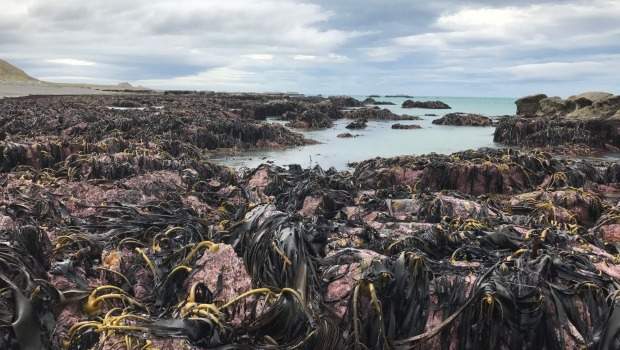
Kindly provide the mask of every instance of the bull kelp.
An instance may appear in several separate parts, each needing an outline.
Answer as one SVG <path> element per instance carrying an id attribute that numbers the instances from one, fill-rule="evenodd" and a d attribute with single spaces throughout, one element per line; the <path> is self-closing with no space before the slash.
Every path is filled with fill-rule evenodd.
<path id="1" fill-rule="evenodd" d="M 136 113 L 105 108 L 95 120 L 83 121 L 93 115 L 75 104 L 91 105 L 119 97 L 47 98 L 34 102 L 30 99 L 8 100 L 13 111 L 30 111 L 22 119 L 6 113 L 0 161 L 0 349 L 457 349 L 619 349 L 620 306 L 617 301 L 620 272 L 620 166 L 614 162 L 557 158 L 545 152 L 482 149 L 451 154 L 372 159 L 356 164 L 354 171 L 264 164 L 256 168 L 236 171 L 209 162 L 202 136 L 194 138 L 189 131 L 208 122 L 174 107 L 160 120 L 151 115 L 162 111 L 150 107 Z M 142 104 L 165 98 L 184 108 L 198 102 L 243 105 L 252 101 L 260 113 L 286 112 L 293 103 L 264 101 L 259 97 L 186 96 L 154 95 L 137 101 Z M 248 140 L 255 146 L 276 134 L 259 132 L 256 139 L 238 135 L 237 128 L 245 112 L 213 129 L 216 148 Z M 61 128 L 39 118 L 52 110 L 63 118 Z M 259 121 L 250 121 L 250 130 L 265 128 Z M 217 124 L 227 116 L 216 114 L 208 119 Z M 280 136 L 297 138 L 287 130 Z"/>

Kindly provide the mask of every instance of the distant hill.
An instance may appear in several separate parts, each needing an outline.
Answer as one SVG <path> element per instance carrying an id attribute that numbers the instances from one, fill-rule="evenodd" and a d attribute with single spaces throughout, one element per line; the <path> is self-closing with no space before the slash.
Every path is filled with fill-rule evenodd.
<path id="1" fill-rule="evenodd" d="M 141 86 L 134 86 L 127 82 L 123 82 L 115 85 L 111 85 L 80 83 L 65 83 L 49 82 L 36 79 L 30 76 L 22 70 L 4 60 L 0 59 L 0 98 L 7 97 L 14 97 L 32 95 L 73 95 L 96 94 L 133 93 L 147 93 L 154 90 Z"/>
<path id="2" fill-rule="evenodd" d="M 33 82 L 38 81 L 27 74 L 22 70 L 18 68 L 4 60 L 0 59 L 0 81 L 5 82 Z"/>

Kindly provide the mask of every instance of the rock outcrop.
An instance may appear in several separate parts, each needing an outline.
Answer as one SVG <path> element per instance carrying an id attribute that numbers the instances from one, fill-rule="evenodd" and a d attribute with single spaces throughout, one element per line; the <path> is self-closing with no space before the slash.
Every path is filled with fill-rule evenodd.
<path id="1" fill-rule="evenodd" d="M 328 115 L 324 113 L 317 110 L 307 110 L 302 113 L 298 115 L 292 120 L 286 124 L 286 126 L 295 128 L 304 129 L 319 129 L 328 128 L 333 126 L 333 122 Z"/>
<path id="2" fill-rule="evenodd" d="M 445 103 L 441 101 L 421 101 L 407 100 L 402 103 L 402 108 L 413 108 L 436 109 L 451 109 L 451 107 Z"/>
<path id="3" fill-rule="evenodd" d="M 617 150 L 620 146 L 620 96 L 602 92 L 589 92 L 563 99 L 556 97 L 548 97 L 543 94 L 525 97 L 516 101 L 517 107 L 517 118 L 502 118 L 495 132 L 494 138 L 495 142 L 511 145 L 534 147 L 539 147 L 569 145 L 585 145 L 590 147 L 611 150 Z"/>
<path id="4" fill-rule="evenodd" d="M 515 102 L 517 106 L 517 115 L 525 117 L 560 117 L 579 120 L 590 119 L 597 119 L 620 118 L 618 112 L 620 109 L 620 97 L 606 92 L 588 92 L 564 99 L 557 97 L 548 97 L 543 94 L 529 96 L 519 99 Z"/>
<path id="5" fill-rule="evenodd" d="M 477 114 L 465 113 L 450 113 L 441 118 L 433 120 L 432 123 L 438 125 L 468 126 L 492 126 L 493 122 L 491 118 L 481 115 Z"/>
<path id="6" fill-rule="evenodd" d="M 535 94 L 537 95 L 532 95 L 520 98 L 515 103 L 517 106 L 517 115 L 526 116 L 532 116 L 536 114 L 539 108 L 539 102 L 543 99 L 547 98 L 547 95 L 543 94 Z"/>

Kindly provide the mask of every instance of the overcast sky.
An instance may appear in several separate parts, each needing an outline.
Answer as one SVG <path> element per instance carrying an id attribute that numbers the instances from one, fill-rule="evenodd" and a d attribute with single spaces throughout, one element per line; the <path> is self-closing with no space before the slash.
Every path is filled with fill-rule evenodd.
<path id="1" fill-rule="evenodd" d="M 55 81 L 113 83 L 127 81 L 155 88 L 171 88 L 236 91 L 296 91 L 306 93 L 338 94 L 403 93 L 419 95 L 480 96 L 519 96 L 539 91 L 564 96 L 587 90 L 604 90 L 620 93 L 620 0 L 557 1 L 360 0 L 76 0 L 0 0 L 0 56 L 18 65 L 35 77 Z"/>

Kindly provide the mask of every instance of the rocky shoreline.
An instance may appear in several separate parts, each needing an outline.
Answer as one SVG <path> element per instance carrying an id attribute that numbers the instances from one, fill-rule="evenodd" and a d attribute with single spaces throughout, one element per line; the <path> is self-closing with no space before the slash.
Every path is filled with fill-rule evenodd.
<path id="1" fill-rule="evenodd" d="M 351 171 L 264 164 L 253 169 L 234 170 L 210 162 L 210 153 L 219 149 L 300 146 L 312 141 L 281 125 L 262 121 L 273 116 L 298 129 L 327 128 L 335 119 L 350 118 L 360 125 L 371 119 L 407 118 L 367 107 L 355 99 L 256 94 L 189 93 L 118 96 L 32 97 L 0 100 L 0 300 L 0 320 L 11 327 L 0 327 L 0 349 L 114 349 L 118 348 L 203 349 L 219 347 L 275 349 L 550 348 L 612 348 L 618 341 L 615 320 L 620 314 L 616 299 L 620 274 L 620 163 L 612 161 L 570 159 L 527 147 L 586 143 L 591 146 L 618 147 L 615 116 L 594 119 L 570 114 L 585 107 L 595 115 L 615 101 L 610 96 L 589 105 L 579 97 L 572 112 L 549 116 L 547 108 L 530 106 L 536 98 L 518 102 L 521 117 L 501 119 L 494 135 L 499 142 L 525 147 L 521 149 L 479 149 L 450 154 L 375 158 L 355 164 Z M 442 123 L 476 125 L 487 119 L 456 114 L 458 120 Z"/>

